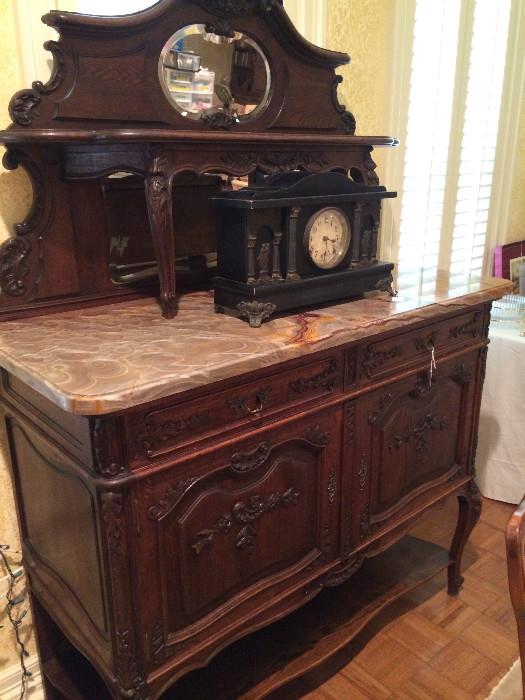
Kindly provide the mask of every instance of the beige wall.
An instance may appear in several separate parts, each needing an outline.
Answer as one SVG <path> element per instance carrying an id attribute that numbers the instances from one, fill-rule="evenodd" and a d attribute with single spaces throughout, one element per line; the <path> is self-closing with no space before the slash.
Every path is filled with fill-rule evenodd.
<path id="1" fill-rule="evenodd" d="M 360 135 L 382 135 L 397 136 L 389 133 L 388 115 L 389 107 L 390 56 L 392 49 L 392 29 L 394 22 L 395 0 L 327 0 L 327 48 L 349 53 L 352 59 L 350 65 L 344 67 L 339 71 L 345 80 L 339 89 L 339 99 L 355 116 L 357 123 L 356 133 Z M 387 155 L 384 149 L 377 149 L 373 156 L 379 167 L 378 171 L 381 181 L 384 160 Z"/>
<path id="2" fill-rule="evenodd" d="M 506 241 L 509 242 L 525 240 L 525 95 L 524 93 L 522 104 L 520 123 L 519 139 L 518 143 L 516 164 L 512 186 L 512 201 L 509 219 L 509 224 Z"/>
<path id="3" fill-rule="evenodd" d="M 0 125 L 3 129 L 9 122 L 7 107 L 10 98 L 15 91 L 23 87 L 20 64 L 18 58 L 17 27 L 15 13 L 15 0 L 0 0 Z M 15 222 L 23 220 L 30 204 L 31 190 L 28 179 L 21 169 L 12 174 L 0 169 L 0 239 L 5 238 Z M 18 549 L 18 538 L 14 505 L 12 497 L 10 480 L 5 457 L 5 431 L 0 428 L 0 542 L 9 544 L 13 549 Z M 8 624 L 3 613 L 3 599 L 0 598 L 0 624 L 4 627 L 0 628 L 0 673 L 17 661 L 16 647 Z M 4 594 L 5 588 L 1 583 L 0 595 Z"/>

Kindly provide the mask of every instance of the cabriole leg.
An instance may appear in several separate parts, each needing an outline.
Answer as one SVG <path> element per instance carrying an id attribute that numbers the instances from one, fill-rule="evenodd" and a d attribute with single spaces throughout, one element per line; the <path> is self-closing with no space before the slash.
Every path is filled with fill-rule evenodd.
<path id="1" fill-rule="evenodd" d="M 461 563 L 463 551 L 469 536 L 480 517 L 481 511 L 481 501 L 479 491 L 474 481 L 470 481 L 465 487 L 465 491 L 458 496 L 459 508 L 458 521 L 450 551 L 451 562 L 448 567 L 448 591 L 449 595 L 457 595 L 463 583 L 464 579 L 461 574 Z"/>

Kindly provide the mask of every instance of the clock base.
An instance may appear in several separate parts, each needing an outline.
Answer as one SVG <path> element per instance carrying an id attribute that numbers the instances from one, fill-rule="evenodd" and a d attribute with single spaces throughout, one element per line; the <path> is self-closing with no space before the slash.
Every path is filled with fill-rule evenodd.
<path id="1" fill-rule="evenodd" d="M 366 292 L 375 290 L 386 291 L 395 296 L 391 281 L 394 264 L 379 262 L 371 265 L 325 274 L 321 276 L 305 278 L 297 281 L 282 281 L 257 285 L 249 285 L 221 277 L 214 278 L 214 301 L 218 311 L 224 311 L 248 320 L 251 327 L 260 327 L 262 323 L 276 313 L 361 296 Z"/>

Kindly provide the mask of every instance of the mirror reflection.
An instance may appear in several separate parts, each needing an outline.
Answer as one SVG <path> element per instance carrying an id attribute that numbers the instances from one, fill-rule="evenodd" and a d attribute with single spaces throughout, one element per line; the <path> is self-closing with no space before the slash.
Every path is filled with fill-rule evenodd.
<path id="1" fill-rule="evenodd" d="M 165 46 L 161 55 L 159 70 L 164 91 L 171 102 L 184 117 L 199 119 L 221 112 L 238 121 L 249 116 L 254 117 L 267 104 L 270 87 L 270 73 L 268 63 L 261 49 L 250 37 L 238 32 L 221 35 L 208 30 L 202 23 L 184 27 L 171 37 Z"/>

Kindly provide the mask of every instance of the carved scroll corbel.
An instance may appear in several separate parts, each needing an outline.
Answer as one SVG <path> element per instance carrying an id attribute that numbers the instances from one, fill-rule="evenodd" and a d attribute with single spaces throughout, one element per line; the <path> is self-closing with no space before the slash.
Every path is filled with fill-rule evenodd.
<path id="1" fill-rule="evenodd" d="M 343 81 L 343 76 L 337 75 L 332 86 L 332 100 L 336 111 L 340 114 L 344 130 L 351 135 L 355 135 L 356 125 L 356 121 L 354 116 L 351 112 L 347 111 L 346 106 L 341 104 L 338 97 L 338 87 Z"/>
<path id="2" fill-rule="evenodd" d="M 164 318 L 169 319 L 174 318 L 177 310 L 176 295 L 175 247 L 173 223 L 172 192 L 172 173 L 170 173 L 168 157 L 161 149 L 153 150 L 151 157 L 151 163 L 145 179 L 145 186 L 148 211 L 152 237 L 159 268 L 160 292 L 160 302 Z"/>
<path id="3" fill-rule="evenodd" d="M 39 226 L 40 228 L 39 242 L 40 246 L 45 232 L 41 226 L 42 221 L 46 208 L 45 191 L 45 182 L 41 170 L 36 162 L 28 154 L 13 148 L 8 148 L 3 158 L 3 165 L 6 170 L 15 170 L 22 165 L 29 177 L 32 185 L 33 197 L 31 208 L 25 220 L 15 225 L 14 229 L 16 235 L 6 240 L 0 247 L 0 287 L 3 294 L 13 297 L 23 297 L 29 292 L 29 280 L 33 278 L 33 295 L 35 295 L 39 280 L 41 276 L 40 270 L 33 270 L 31 261 L 33 253 L 33 244 L 32 235 Z M 43 263 L 41 255 L 38 260 L 40 268 Z"/>
<path id="4" fill-rule="evenodd" d="M 44 84 L 40 81 L 34 81 L 31 88 L 41 94 L 48 94 L 59 88 L 64 78 L 65 59 L 61 45 L 55 41 L 46 41 L 44 44 L 44 49 L 51 52 L 53 56 L 53 66 L 52 73 L 47 83 Z"/>

